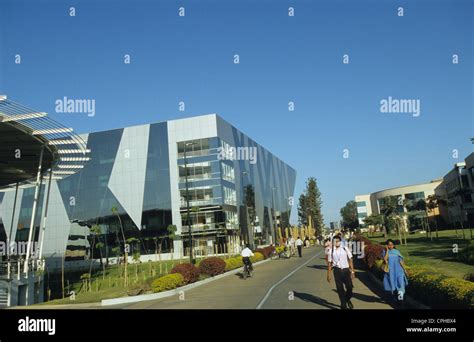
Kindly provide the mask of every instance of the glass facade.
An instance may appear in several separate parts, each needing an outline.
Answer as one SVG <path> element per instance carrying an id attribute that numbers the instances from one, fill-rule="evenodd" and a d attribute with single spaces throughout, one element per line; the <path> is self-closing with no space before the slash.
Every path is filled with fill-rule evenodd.
<path id="1" fill-rule="evenodd" d="M 47 225 L 45 232 L 44 256 L 65 255 L 67 260 L 80 260 L 99 255 L 99 250 L 91 251 L 92 242 L 91 227 L 98 228 L 100 232 L 95 238 L 105 246 L 100 252 L 107 257 L 117 256 L 123 248 L 123 236 L 136 239 L 140 242 L 135 247 L 142 254 L 154 254 L 157 239 L 164 241 L 163 252 L 168 252 L 176 247 L 176 243 L 187 246 L 188 225 L 190 225 L 196 245 L 218 243 L 232 236 L 243 242 L 262 244 L 275 242 L 276 228 L 288 223 L 291 209 L 290 199 L 293 194 L 296 175 L 295 171 L 262 147 L 216 115 L 204 116 L 112 130 L 84 135 L 91 158 L 81 171 L 65 179 L 52 182 Z M 26 240 L 31 216 L 32 199 L 34 188 L 21 190 L 13 223 L 15 240 Z M 0 237 L 9 234 L 12 214 L 13 191 L 0 194 Z M 253 148 L 258 158 L 255 163 L 249 159 L 238 159 L 230 155 L 223 156 L 218 152 L 224 146 Z M 48 182 L 43 182 L 37 218 L 36 240 L 38 240 L 39 225 L 44 215 L 45 189 Z M 173 242 L 168 236 L 169 225 L 175 225 L 176 232 Z M 190 218 L 188 223 L 188 202 Z"/>

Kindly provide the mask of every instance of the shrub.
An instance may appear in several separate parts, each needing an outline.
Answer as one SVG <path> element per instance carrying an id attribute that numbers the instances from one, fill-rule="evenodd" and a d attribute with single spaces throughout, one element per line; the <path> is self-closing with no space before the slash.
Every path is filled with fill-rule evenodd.
<path id="1" fill-rule="evenodd" d="M 368 243 L 364 241 L 364 260 L 368 268 L 370 269 L 376 265 L 376 260 L 381 260 L 383 251 L 384 248 L 380 245 L 378 244 Z"/>
<path id="2" fill-rule="evenodd" d="M 474 244 L 472 240 L 471 242 L 458 253 L 457 258 L 459 261 L 467 264 L 474 265 Z"/>
<path id="3" fill-rule="evenodd" d="M 474 283 L 469 281 L 446 276 L 442 274 L 421 266 L 415 265 L 407 266 L 408 279 L 407 294 L 412 296 L 427 305 L 434 308 L 472 308 L 474 299 Z M 364 242 L 364 248 L 365 256 L 364 261 L 368 268 L 376 274 L 383 275 L 381 255 L 383 248 L 381 245 L 376 244 L 364 237 L 358 235 L 357 240 Z M 469 251 L 469 248 L 464 249 Z"/>
<path id="4" fill-rule="evenodd" d="M 199 267 L 200 272 L 207 275 L 214 276 L 225 272 L 226 265 L 225 261 L 220 258 L 216 257 L 211 257 L 205 259 L 200 262 Z"/>
<path id="5" fill-rule="evenodd" d="M 474 282 L 474 272 L 469 272 L 464 275 L 464 280 L 472 282 Z"/>
<path id="6" fill-rule="evenodd" d="M 256 252 L 261 253 L 264 257 L 264 259 L 266 259 L 271 256 L 272 252 L 275 251 L 275 246 L 266 246 L 268 247 L 260 248 L 256 249 Z"/>
<path id="7" fill-rule="evenodd" d="M 251 262 L 253 263 L 264 260 L 265 259 L 263 254 L 259 253 L 260 252 L 255 252 L 253 257 L 250 258 Z"/>
<path id="8" fill-rule="evenodd" d="M 409 284 L 407 287 L 407 292 L 426 304 L 435 308 L 472 308 L 474 299 L 474 283 L 464 280 L 446 276 L 441 274 L 419 266 L 412 266 L 407 268 L 409 279 Z"/>
<path id="9" fill-rule="evenodd" d="M 182 263 L 184 264 L 179 264 L 173 268 L 170 272 L 172 274 L 176 273 L 180 273 L 183 277 L 185 285 L 186 284 L 187 284 L 195 282 L 199 279 L 200 270 L 195 265 L 187 263 Z"/>
<path id="10" fill-rule="evenodd" d="M 276 253 L 279 254 L 283 252 L 284 252 L 285 248 L 285 246 L 279 246 L 275 248 Z"/>
<path id="11" fill-rule="evenodd" d="M 179 273 L 175 273 L 173 274 L 169 274 L 162 277 L 156 279 L 151 283 L 151 287 L 152 291 L 156 293 L 168 290 L 171 290 L 183 285 L 184 285 L 184 280 L 183 276 Z"/>
<path id="12" fill-rule="evenodd" d="M 239 256 L 240 257 L 235 257 L 227 259 L 225 261 L 226 266 L 225 267 L 225 271 L 229 271 L 240 267 L 243 267 L 243 262 L 241 257 Z"/>

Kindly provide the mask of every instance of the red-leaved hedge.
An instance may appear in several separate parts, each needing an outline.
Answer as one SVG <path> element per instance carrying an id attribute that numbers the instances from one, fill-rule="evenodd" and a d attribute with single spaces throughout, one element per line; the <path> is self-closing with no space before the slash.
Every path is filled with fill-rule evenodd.
<path id="1" fill-rule="evenodd" d="M 178 273 L 182 275 L 184 280 L 184 283 L 187 284 L 195 282 L 199 279 L 200 271 L 195 265 L 187 263 L 183 263 L 176 266 L 170 271 L 171 274 L 176 273 Z"/>
<path id="2" fill-rule="evenodd" d="M 200 272 L 208 275 L 213 276 L 224 273 L 226 265 L 225 261 L 220 258 L 216 257 L 210 257 L 201 261 L 199 265 Z"/>
<path id="3" fill-rule="evenodd" d="M 384 249 L 382 245 L 374 243 L 370 240 L 364 236 L 358 235 L 356 238 L 357 241 L 360 241 L 364 243 L 364 255 L 365 253 L 364 259 L 365 263 L 370 270 L 375 264 L 375 261 L 382 258 L 382 253 Z"/>
<path id="4" fill-rule="evenodd" d="M 266 246 L 268 247 L 260 248 L 256 249 L 255 252 L 261 253 L 264 257 L 264 259 L 266 259 L 271 256 L 271 254 L 274 250 L 275 252 L 275 246 Z"/>

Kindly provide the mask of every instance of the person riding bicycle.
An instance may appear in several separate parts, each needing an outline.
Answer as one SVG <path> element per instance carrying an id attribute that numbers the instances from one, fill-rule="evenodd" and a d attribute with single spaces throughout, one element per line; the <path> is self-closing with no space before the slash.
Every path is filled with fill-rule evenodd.
<path id="1" fill-rule="evenodd" d="M 248 265 L 247 266 L 250 271 L 253 271 L 253 268 L 252 263 L 250 259 L 250 257 L 254 256 L 254 254 L 250 248 L 249 249 L 249 244 L 246 244 L 244 249 L 242 250 L 241 254 L 244 265 Z"/>

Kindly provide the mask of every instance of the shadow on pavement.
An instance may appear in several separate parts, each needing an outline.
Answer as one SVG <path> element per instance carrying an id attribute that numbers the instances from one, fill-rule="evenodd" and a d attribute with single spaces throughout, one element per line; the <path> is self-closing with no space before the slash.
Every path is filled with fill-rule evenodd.
<path id="1" fill-rule="evenodd" d="M 377 301 L 375 302 L 385 303 L 389 305 L 393 308 L 395 307 L 390 294 L 382 289 L 375 283 L 373 281 L 367 273 L 367 271 L 363 271 L 361 272 L 357 272 L 356 275 L 357 279 L 362 282 L 365 286 L 377 296 L 380 298 L 374 298 L 377 300 L 371 300 L 372 302 Z M 354 296 L 357 299 L 356 295 L 361 295 L 354 292 Z M 355 292 L 358 289 L 354 288 Z M 360 296 L 369 297 L 364 295 Z M 360 299 L 363 300 L 365 299 Z"/>
<path id="2" fill-rule="evenodd" d="M 306 302 L 310 302 L 332 309 L 340 309 L 340 306 L 332 303 L 322 298 L 306 293 L 302 293 L 294 291 L 294 296 Z"/>
<path id="3" fill-rule="evenodd" d="M 306 266 L 309 268 L 318 269 L 322 269 L 327 271 L 328 267 L 327 265 L 320 265 L 316 264 L 314 265 Z"/>
<path id="4" fill-rule="evenodd" d="M 353 298 L 358 299 L 358 300 L 370 303 L 387 303 L 384 299 L 371 295 L 367 295 L 355 292 L 355 288 L 354 290 L 353 294 Z M 331 290 L 337 294 L 337 290 L 335 289 Z"/>

